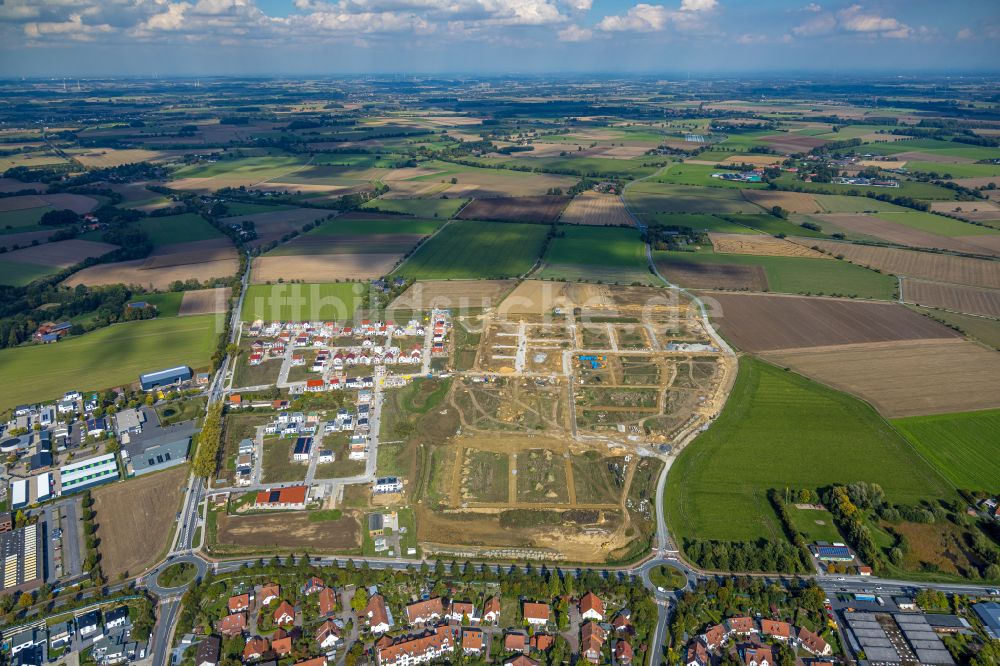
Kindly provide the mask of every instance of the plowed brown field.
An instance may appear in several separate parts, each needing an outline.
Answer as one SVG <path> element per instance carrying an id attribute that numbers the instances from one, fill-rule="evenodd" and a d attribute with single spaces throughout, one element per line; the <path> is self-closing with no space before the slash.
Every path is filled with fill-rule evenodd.
<path id="1" fill-rule="evenodd" d="M 918 415 L 968 411 L 1000 407 L 1000 392 L 996 391 L 997 379 L 1000 375 L 1000 353 L 960 338 L 947 340 L 913 340 L 775 351 L 763 354 L 764 358 L 838 389 L 856 395 L 869 402 L 885 416 L 891 418 Z"/>
<path id="2" fill-rule="evenodd" d="M 276 282 L 280 279 L 288 280 L 304 280 L 310 282 L 331 282 L 339 280 L 375 278 L 385 275 L 391 270 L 399 258 L 398 254 L 366 254 L 348 255 L 337 255 L 264 256 L 254 259 L 252 281 L 256 283 Z"/>
<path id="3" fill-rule="evenodd" d="M 943 249 L 979 255 L 1000 254 L 1000 236 L 971 236 L 957 237 L 943 236 L 897 223 L 874 216 L 861 214 L 820 214 L 812 216 L 846 231 L 873 237 L 901 245 L 920 248 Z"/>
<path id="4" fill-rule="evenodd" d="M 214 314 L 226 311 L 228 300 L 232 292 L 230 288 L 223 288 L 219 288 L 185 291 L 179 311 L 179 316 L 183 316 L 203 314 Z"/>
<path id="5" fill-rule="evenodd" d="M 1000 262 L 901 249 L 884 248 L 821 240 L 811 240 L 809 245 L 814 245 L 859 265 L 876 268 L 886 273 L 928 280 L 1000 289 Z"/>
<path id="6" fill-rule="evenodd" d="M 766 273 L 762 266 L 737 265 L 733 264 L 714 264 L 698 262 L 688 262 L 672 256 L 668 262 L 658 258 L 655 262 L 658 271 L 671 282 L 686 287 L 698 289 L 726 289 L 756 291 L 765 291 L 769 288 Z"/>
<path id="7" fill-rule="evenodd" d="M 919 305 L 936 307 L 963 313 L 978 314 L 1000 317 L 1000 290 L 994 290 L 941 283 L 903 279 L 903 301 Z"/>
<path id="8" fill-rule="evenodd" d="M 711 306 L 713 320 L 727 340 L 744 351 L 757 352 L 780 349 L 900 340 L 959 337 L 956 332 L 897 304 L 856 301 L 844 299 L 717 292 L 707 292 L 703 298 Z"/>
<path id="9" fill-rule="evenodd" d="M 569 201 L 568 197 L 548 195 L 544 196 L 504 197 L 475 199 L 462 209 L 457 216 L 459 219 L 474 220 L 551 223 L 557 221 Z"/>

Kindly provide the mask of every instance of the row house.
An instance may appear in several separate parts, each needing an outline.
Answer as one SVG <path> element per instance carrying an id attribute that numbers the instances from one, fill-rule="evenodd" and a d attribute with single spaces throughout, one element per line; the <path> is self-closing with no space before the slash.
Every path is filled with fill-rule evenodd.
<path id="1" fill-rule="evenodd" d="M 414 664 L 426 663 L 450 654 L 455 642 L 455 630 L 445 624 L 415 636 L 406 636 L 393 640 L 386 637 L 379 640 L 375 645 L 378 662 L 380 666 L 410 666 Z"/>

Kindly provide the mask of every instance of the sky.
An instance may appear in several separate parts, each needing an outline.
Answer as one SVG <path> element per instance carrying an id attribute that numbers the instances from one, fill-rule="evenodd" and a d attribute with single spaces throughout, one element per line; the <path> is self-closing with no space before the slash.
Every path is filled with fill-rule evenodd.
<path id="1" fill-rule="evenodd" d="M 44 77 L 394 74 L 666 73 L 675 74 L 881 73 L 968 73 L 1000 71 L 1000 0 L 673 0 L 636 2 L 632 0 L 0 0 L 0 78 Z"/>

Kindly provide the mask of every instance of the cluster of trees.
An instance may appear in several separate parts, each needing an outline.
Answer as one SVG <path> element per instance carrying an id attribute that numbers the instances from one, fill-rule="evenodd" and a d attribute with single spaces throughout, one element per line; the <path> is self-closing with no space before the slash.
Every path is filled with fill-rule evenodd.
<path id="1" fill-rule="evenodd" d="M 100 565 L 100 555 L 98 550 L 99 540 L 96 535 L 97 527 L 95 523 L 94 501 L 89 490 L 83 492 L 82 501 L 82 513 L 83 531 L 85 539 L 86 555 L 83 567 L 89 573 L 93 584 L 99 587 L 107 583 Z"/>
<path id="2" fill-rule="evenodd" d="M 788 542 L 761 539 L 756 541 L 736 542 L 695 539 L 684 539 L 684 555 L 702 569 L 730 571 L 804 573 L 810 570 L 803 565 L 800 550 Z"/>
<path id="3" fill-rule="evenodd" d="M 852 501 L 851 494 L 846 486 L 835 486 L 830 491 L 825 501 L 826 505 L 831 512 L 842 534 L 844 534 L 861 559 L 869 565 L 877 573 L 884 566 L 884 558 L 875 541 L 869 527 L 865 524 L 862 509 Z M 851 484 L 858 487 L 870 487 L 871 493 L 859 496 L 868 499 L 869 503 L 882 495 L 881 488 L 876 484 Z"/>
<path id="4" fill-rule="evenodd" d="M 198 443 L 196 452 L 193 457 L 192 470 L 197 476 L 208 478 L 215 473 L 222 439 L 222 403 L 216 403 L 209 409 L 197 439 Z"/>
<path id="5" fill-rule="evenodd" d="M 797 529 L 789 516 L 785 500 L 788 490 L 784 494 L 775 489 L 769 489 L 768 497 L 780 520 L 787 537 L 798 550 L 801 565 L 804 570 L 809 570 L 812 565 L 812 560 L 805 537 Z M 808 490 L 805 494 L 808 496 Z"/>

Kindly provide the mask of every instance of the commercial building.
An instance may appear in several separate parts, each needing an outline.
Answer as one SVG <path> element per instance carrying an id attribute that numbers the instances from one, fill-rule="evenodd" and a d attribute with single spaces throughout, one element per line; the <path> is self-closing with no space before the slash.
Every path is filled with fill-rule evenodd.
<path id="1" fill-rule="evenodd" d="M 993 640 L 1000 639 L 1000 603 L 990 601 L 974 604 L 973 609 L 981 620 L 987 632 Z"/>
<path id="2" fill-rule="evenodd" d="M 147 424 L 139 435 L 129 435 L 127 443 L 123 442 L 122 456 L 127 476 L 136 476 L 182 464 L 187 458 L 193 435 L 198 430 L 194 421 L 188 421 L 164 428 Z"/>
<path id="3" fill-rule="evenodd" d="M 191 380 L 193 376 L 192 370 L 186 366 L 179 366 L 141 375 L 139 380 L 142 390 L 147 391 L 157 388 L 166 387 L 175 384 Z"/>
<path id="4" fill-rule="evenodd" d="M 95 457 L 70 463 L 60 468 L 60 494 L 64 495 L 94 487 L 106 483 L 119 480 L 119 473 L 115 454 L 105 454 Z"/>
<path id="5" fill-rule="evenodd" d="M 15 591 L 27 591 L 39 587 L 44 581 L 43 539 L 41 533 L 41 524 L 36 524 L 0 534 L 0 562 L 2 562 L 2 586 L 0 590 L 4 593 Z"/>

